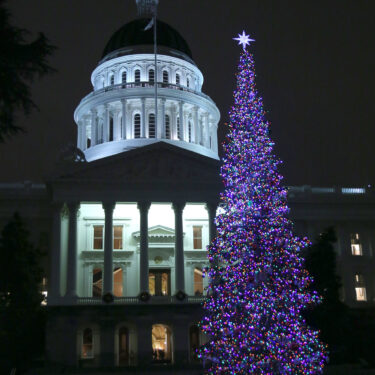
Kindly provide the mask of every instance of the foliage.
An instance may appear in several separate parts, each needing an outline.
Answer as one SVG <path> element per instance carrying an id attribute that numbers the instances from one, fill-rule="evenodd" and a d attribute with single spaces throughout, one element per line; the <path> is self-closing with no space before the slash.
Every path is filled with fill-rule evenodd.
<path id="1" fill-rule="evenodd" d="M 31 42 L 25 42 L 29 34 L 27 30 L 10 25 L 11 17 L 9 11 L 4 7 L 5 0 L 0 0 L 0 143 L 22 130 L 16 123 L 15 118 L 15 114 L 17 110 L 22 110 L 27 115 L 36 106 L 32 99 L 29 84 L 33 82 L 36 76 L 40 77 L 54 70 L 47 64 L 47 57 L 56 49 L 49 42 L 43 33 L 39 33 L 38 37 Z"/>
<path id="2" fill-rule="evenodd" d="M 42 271 L 40 264 L 42 253 L 29 241 L 29 233 L 19 215 L 15 215 L 2 231 L 0 239 L 0 348 L 0 368 L 5 369 L 17 368 L 19 372 L 26 368 L 34 358 L 42 353 L 44 336 L 44 312 L 41 306 L 42 296 L 39 289 L 42 278 Z"/>
<path id="3" fill-rule="evenodd" d="M 269 137 L 269 125 L 265 118 L 262 100 L 256 91 L 253 56 L 246 50 L 241 54 L 233 107 L 230 116 L 230 129 L 221 171 L 225 189 L 221 197 L 222 212 L 216 218 L 218 235 L 209 247 L 210 264 L 208 272 L 211 281 L 208 290 L 208 296 L 204 304 L 205 314 L 200 326 L 210 339 L 200 352 L 200 357 L 211 362 L 207 374 L 320 374 L 326 359 L 325 346 L 318 340 L 318 332 L 307 327 L 301 313 L 303 309 L 320 301 L 319 296 L 308 289 L 311 282 L 308 272 L 304 269 L 301 251 L 308 243 L 307 239 L 300 239 L 293 235 L 291 222 L 287 217 L 289 210 L 286 203 L 287 191 L 281 184 L 282 177 L 277 170 L 280 163 L 272 153 L 274 144 Z"/>

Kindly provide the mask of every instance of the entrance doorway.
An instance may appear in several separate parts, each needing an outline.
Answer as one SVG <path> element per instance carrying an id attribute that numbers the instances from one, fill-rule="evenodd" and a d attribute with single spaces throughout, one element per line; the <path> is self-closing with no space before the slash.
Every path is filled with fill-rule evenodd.
<path id="1" fill-rule="evenodd" d="M 171 330 L 168 326 L 160 324 L 156 324 L 152 326 L 152 339 L 153 359 L 153 363 L 172 363 L 172 337 Z"/>
<path id="2" fill-rule="evenodd" d="M 119 348 L 119 359 L 118 357 L 119 362 L 119 366 L 125 366 L 129 365 L 129 332 L 127 327 L 121 327 L 119 330 L 119 344 L 118 342 Z"/>
<path id="3" fill-rule="evenodd" d="M 151 295 L 154 296 L 170 296 L 170 270 L 168 269 L 150 269 L 149 274 L 149 290 Z"/>

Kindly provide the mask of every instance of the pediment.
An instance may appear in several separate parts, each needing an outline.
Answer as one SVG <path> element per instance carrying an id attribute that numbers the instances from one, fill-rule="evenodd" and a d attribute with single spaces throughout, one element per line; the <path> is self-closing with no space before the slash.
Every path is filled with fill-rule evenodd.
<path id="1" fill-rule="evenodd" d="M 148 240 L 150 245 L 152 244 L 169 243 L 174 244 L 175 240 L 175 233 L 174 229 L 165 226 L 159 225 L 151 227 L 148 230 Z M 131 234 L 138 242 L 140 239 L 140 231 L 137 231 Z"/>
<path id="2" fill-rule="evenodd" d="M 177 181 L 193 181 L 202 182 L 206 181 L 211 183 L 219 180 L 219 161 L 193 152 L 174 147 L 165 143 L 161 142 L 149 146 L 125 152 L 106 158 L 88 163 L 79 163 L 79 165 L 71 165 L 69 169 L 60 174 L 57 180 L 62 181 L 77 181 L 110 183 L 117 182 L 145 183 L 159 181 L 175 183 Z"/>

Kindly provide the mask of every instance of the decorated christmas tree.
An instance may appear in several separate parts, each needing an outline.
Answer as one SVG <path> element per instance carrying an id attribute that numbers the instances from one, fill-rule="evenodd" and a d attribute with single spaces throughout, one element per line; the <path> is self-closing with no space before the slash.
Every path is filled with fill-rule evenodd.
<path id="1" fill-rule="evenodd" d="M 208 365 L 207 374 L 320 374 L 327 359 L 325 345 L 319 341 L 318 332 L 307 327 L 300 311 L 319 302 L 320 297 L 307 289 L 312 280 L 303 265 L 300 251 L 308 245 L 308 239 L 298 239 L 292 232 L 292 223 L 288 218 L 287 189 L 281 185 L 282 177 L 278 172 L 279 162 L 272 153 L 274 144 L 269 138 L 269 124 L 266 120 L 262 100 L 255 87 L 255 76 L 253 56 L 246 49 L 251 39 L 244 33 L 236 39 L 243 45 L 237 77 L 237 87 L 234 93 L 234 104 L 230 113 L 229 133 L 221 170 L 225 190 L 221 197 L 221 211 L 216 218 L 217 236 L 209 247 L 210 265 L 207 270 L 210 281 L 207 298 L 204 304 L 205 314 L 200 326 L 209 339 L 202 348 L 199 355 Z"/>

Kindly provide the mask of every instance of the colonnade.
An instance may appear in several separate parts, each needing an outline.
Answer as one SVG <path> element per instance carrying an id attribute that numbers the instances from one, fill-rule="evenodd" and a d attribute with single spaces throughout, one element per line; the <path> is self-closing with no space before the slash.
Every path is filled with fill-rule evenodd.
<path id="1" fill-rule="evenodd" d="M 80 202 L 68 202 L 67 205 L 69 218 L 68 225 L 67 273 L 65 297 L 72 298 L 77 297 L 77 269 L 78 261 L 77 234 L 78 236 L 77 216 L 80 205 Z M 104 249 L 104 263 L 103 296 L 109 293 L 113 295 L 113 212 L 116 205 L 114 201 L 101 202 L 105 214 Z M 183 212 L 186 202 L 172 202 L 172 206 L 175 216 L 175 277 L 176 291 L 185 293 L 185 266 L 183 236 Z M 139 274 L 140 280 L 140 292 L 149 292 L 149 258 L 148 235 L 148 213 L 151 205 L 151 201 L 143 201 L 136 203 L 140 214 L 140 270 Z M 51 270 L 51 289 L 50 287 L 51 298 L 60 297 L 61 267 L 61 212 L 63 204 L 54 204 L 53 233 L 52 265 Z M 209 228 L 209 241 L 211 242 L 215 235 L 216 231 L 214 221 L 216 214 L 217 204 L 209 201 L 205 206 L 208 212 Z"/>
<path id="2" fill-rule="evenodd" d="M 113 141 L 135 139 L 134 124 L 134 118 L 135 114 L 140 114 L 140 138 L 149 138 L 148 125 L 148 115 L 152 113 L 155 114 L 154 98 L 148 98 L 144 97 L 139 99 L 128 99 L 124 98 L 119 101 L 109 103 L 92 108 L 90 112 L 83 116 L 78 121 L 78 128 L 77 147 L 83 151 L 98 144 Z M 155 137 L 158 139 L 165 139 L 180 140 L 201 145 L 209 149 L 217 151 L 217 134 L 212 117 L 209 112 L 203 110 L 199 107 L 195 105 L 190 105 L 182 101 L 174 101 L 161 98 L 158 104 L 158 112 Z M 168 138 L 166 129 L 166 115 L 170 116 L 170 134 Z M 111 130 L 109 129 L 113 120 L 112 139 L 110 139 Z"/>

